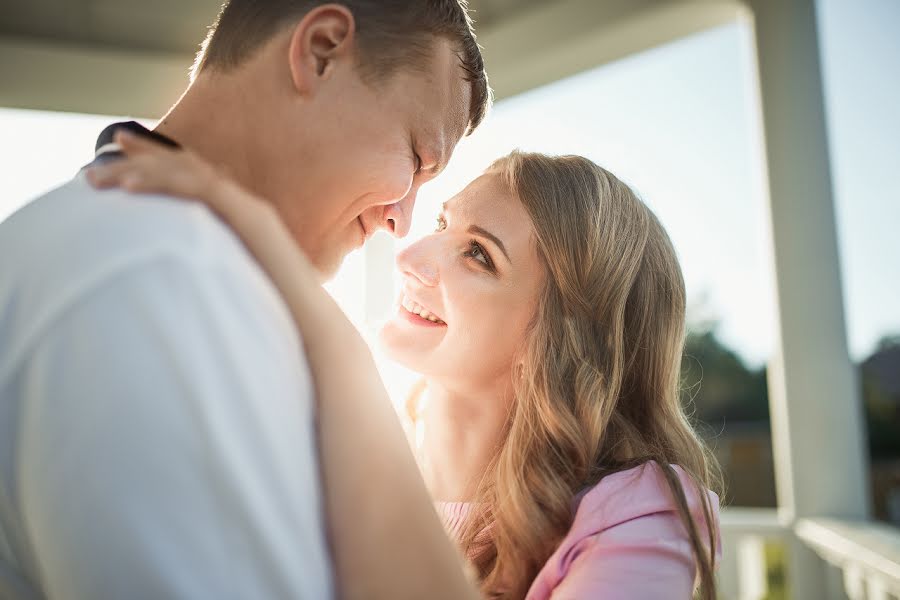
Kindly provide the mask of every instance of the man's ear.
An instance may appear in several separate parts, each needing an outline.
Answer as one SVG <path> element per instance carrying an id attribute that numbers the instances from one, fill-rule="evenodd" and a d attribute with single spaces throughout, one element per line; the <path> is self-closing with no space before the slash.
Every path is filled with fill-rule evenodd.
<path id="1" fill-rule="evenodd" d="M 338 62 L 354 59 L 355 45 L 355 20 L 349 9 L 339 4 L 325 4 L 310 10 L 295 27 L 291 35 L 289 47 L 289 63 L 293 84 L 299 93 L 309 93 L 323 80 L 329 78 Z"/>

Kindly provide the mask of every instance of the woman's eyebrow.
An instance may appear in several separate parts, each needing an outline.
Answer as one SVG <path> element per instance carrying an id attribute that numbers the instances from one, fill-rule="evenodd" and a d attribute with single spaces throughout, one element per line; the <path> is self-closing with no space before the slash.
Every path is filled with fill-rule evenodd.
<path id="1" fill-rule="evenodd" d="M 502 241 L 497 236 L 477 225 L 470 225 L 467 232 L 484 237 L 492 241 L 501 251 L 509 262 L 511 263 L 511 261 L 507 251 Z"/>
<path id="2" fill-rule="evenodd" d="M 468 229 L 468 233 L 481 236 L 490 240 L 499 248 L 509 262 L 512 262 L 503 242 L 495 235 L 483 228 L 477 225 L 470 225 Z M 442 213 L 448 212 L 449 204 L 450 200 L 446 202 L 442 203 Z"/>

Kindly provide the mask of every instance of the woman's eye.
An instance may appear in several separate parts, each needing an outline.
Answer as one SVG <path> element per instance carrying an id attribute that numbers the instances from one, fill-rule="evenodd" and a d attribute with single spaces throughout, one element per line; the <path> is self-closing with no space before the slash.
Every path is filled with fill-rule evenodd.
<path id="1" fill-rule="evenodd" d="M 446 229 L 447 225 L 446 220 L 442 215 L 439 215 L 436 220 L 436 226 L 435 231 L 440 232 Z"/>
<path id="2" fill-rule="evenodd" d="M 481 263 L 486 267 L 493 270 L 493 264 L 490 257 L 479 243 L 472 241 L 470 244 L 469 248 L 465 253 L 466 256 L 472 258 Z"/>

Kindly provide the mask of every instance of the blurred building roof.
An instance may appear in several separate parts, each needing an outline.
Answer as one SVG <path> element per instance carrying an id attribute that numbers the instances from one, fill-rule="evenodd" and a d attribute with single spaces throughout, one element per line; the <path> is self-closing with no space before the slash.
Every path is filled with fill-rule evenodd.
<path id="1" fill-rule="evenodd" d="M 153 118 L 162 114 L 178 99 L 187 82 L 188 70 L 207 27 L 216 15 L 222 0 L 0 0 L 0 97 L 0 106 Z M 743 0 L 471 0 L 470 4 L 496 99 L 502 99 L 739 17 L 746 12 Z"/>
<path id="2" fill-rule="evenodd" d="M 204 27 L 213 21 L 222 0 L 0 0 L 0 35 L 19 37 L 105 49 L 183 54 L 195 52 L 203 37 Z M 549 0 L 472 0 L 470 5 L 478 26 L 487 27 L 537 4 L 545 3 Z"/>

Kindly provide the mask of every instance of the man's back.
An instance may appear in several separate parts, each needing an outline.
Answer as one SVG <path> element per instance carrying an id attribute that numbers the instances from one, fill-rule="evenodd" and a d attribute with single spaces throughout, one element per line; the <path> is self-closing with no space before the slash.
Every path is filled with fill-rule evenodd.
<path id="1" fill-rule="evenodd" d="M 96 193 L 81 176 L 30 204 L 0 225 L 0 505 L 0 578 L 8 588 L 55 598 L 182 598 L 329 597 L 332 585 L 322 525 L 310 379 L 295 328 L 276 291 L 230 231 L 201 206 L 160 198 L 136 198 L 117 191 Z"/>

